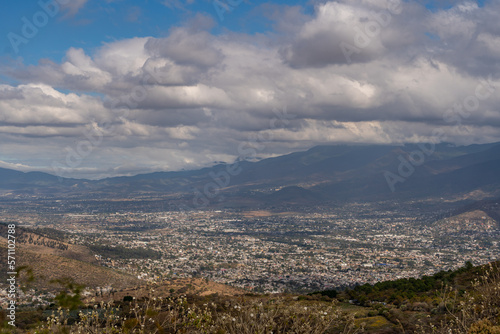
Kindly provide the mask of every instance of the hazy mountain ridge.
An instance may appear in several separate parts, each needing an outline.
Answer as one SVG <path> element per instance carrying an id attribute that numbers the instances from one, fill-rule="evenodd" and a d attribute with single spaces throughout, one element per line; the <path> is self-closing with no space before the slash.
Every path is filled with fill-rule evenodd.
<path id="1" fill-rule="evenodd" d="M 341 200 L 407 199 L 434 196 L 462 196 L 480 190 L 494 196 L 500 189 L 500 143 L 456 147 L 449 144 L 436 144 L 432 154 L 427 154 L 422 145 L 410 144 L 403 146 L 369 145 L 355 145 L 317 146 L 308 150 L 253 162 L 242 161 L 232 167 L 239 172 L 229 175 L 227 169 L 229 165 L 221 164 L 197 170 L 173 172 L 159 172 L 129 176 L 114 177 L 98 180 L 67 179 L 40 172 L 26 173 L 0 168 L 0 190 L 5 194 L 59 195 L 84 196 L 95 195 L 111 197 L 127 197 L 140 195 L 171 196 L 191 200 L 196 192 L 203 194 L 209 184 L 218 196 L 205 196 L 215 203 L 221 200 L 212 198 L 227 195 L 224 199 L 225 203 L 247 201 L 254 204 L 262 203 L 273 204 L 284 202 L 304 202 L 308 203 Z M 400 178 L 394 185 L 393 193 L 385 175 L 387 171 Z M 411 172 L 401 173 L 402 160 L 411 168 Z M 423 162 L 415 161 L 411 157 L 423 157 Z"/>

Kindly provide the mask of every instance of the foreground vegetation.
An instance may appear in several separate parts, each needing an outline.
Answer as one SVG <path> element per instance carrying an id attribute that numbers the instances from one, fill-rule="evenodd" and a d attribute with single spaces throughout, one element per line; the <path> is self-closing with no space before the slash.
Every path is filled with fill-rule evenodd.
<path id="1" fill-rule="evenodd" d="M 403 279 L 360 286 L 343 291 L 324 291 L 308 295 L 265 295 L 249 294 L 238 296 L 225 296 L 214 294 L 209 296 L 185 295 L 173 289 L 168 293 L 157 294 L 154 285 L 150 287 L 146 296 L 136 297 L 126 296 L 120 301 L 95 301 L 83 302 L 79 295 L 84 287 L 69 280 L 60 280 L 61 289 L 52 306 L 44 309 L 19 309 L 16 318 L 17 329 L 8 325 L 4 310 L 0 314 L 3 324 L 2 333 L 218 333 L 372 333 L 460 333 L 477 334 L 500 333 L 500 272 L 497 262 L 475 268 L 469 263 L 457 271 L 442 272 L 419 279 Z"/>
<path id="2" fill-rule="evenodd" d="M 31 333 L 172 333 L 279 333 L 356 333 L 361 331 L 362 327 L 356 326 L 352 314 L 340 310 L 335 301 L 323 301 L 301 300 L 288 296 L 273 297 L 256 295 L 236 298 L 220 297 L 174 296 L 165 298 L 148 296 L 140 299 L 128 296 L 119 302 L 104 302 L 82 305 L 74 310 L 59 308 L 33 314 L 38 323 L 25 325 L 24 331 Z"/>
<path id="3" fill-rule="evenodd" d="M 364 285 L 344 291 L 337 296 L 340 300 L 348 299 L 357 304 L 371 310 L 371 314 L 379 313 L 398 327 L 400 333 L 500 333 L 500 278 L 499 261 L 487 265 L 475 267 L 470 263 L 455 271 L 440 272 L 432 276 L 425 276 L 419 279 L 410 278 L 384 282 L 380 282 L 374 285 Z"/>

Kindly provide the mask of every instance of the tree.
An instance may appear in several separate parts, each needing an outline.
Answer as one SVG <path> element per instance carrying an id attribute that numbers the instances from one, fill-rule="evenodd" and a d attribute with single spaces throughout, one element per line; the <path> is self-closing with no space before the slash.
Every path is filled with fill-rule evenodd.
<path id="1" fill-rule="evenodd" d="M 80 284 L 75 283 L 72 278 L 63 278 L 49 281 L 52 283 L 56 283 L 62 286 L 62 290 L 57 294 L 55 298 L 56 304 L 64 309 L 74 310 L 83 305 L 81 294 L 85 286 Z"/>

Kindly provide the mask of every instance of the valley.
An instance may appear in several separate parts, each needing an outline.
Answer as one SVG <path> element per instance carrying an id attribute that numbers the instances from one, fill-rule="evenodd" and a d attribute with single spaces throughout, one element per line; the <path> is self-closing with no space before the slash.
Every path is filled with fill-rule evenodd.
<path id="1" fill-rule="evenodd" d="M 48 284 L 50 279 L 65 277 L 68 272 L 74 280 L 87 286 L 89 296 L 103 291 L 109 293 L 142 284 L 164 284 L 179 279 L 201 279 L 257 293 L 307 293 L 320 290 L 341 289 L 364 284 L 433 274 L 439 271 L 460 268 L 467 260 L 476 265 L 498 260 L 499 222 L 480 209 L 481 204 L 471 205 L 472 211 L 462 212 L 463 208 L 454 211 L 450 208 L 437 212 L 425 211 L 435 207 L 424 202 L 382 203 L 356 203 L 340 205 L 333 209 L 316 212 L 289 212 L 221 210 L 150 212 L 94 213 L 32 213 L 28 206 L 25 215 L 4 213 L 5 221 L 16 221 L 24 237 L 18 239 L 21 263 L 33 267 L 39 294 L 52 293 L 57 288 Z M 488 203 L 486 211 L 498 208 L 498 204 Z M 55 240 L 53 248 L 44 239 Z M 61 250 L 59 245 L 66 245 L 67 249 Z"/>
<path id="2" fill-rule="evenodd" d="M 498 143 L 468 147 L 436 146 L 436 153 L 424 164 L 420 165 L 391 191 L 391 184 L 383 175 L 399 173 L 401 157 L 408 160 L 418 146 L 350 146 L 315 147 L 307 151 L 253 162 L 239 162 L 240 172 L 230 176 L 227 164 L 193 171 L 156 173 L 96 180 L 63 179 L 43 173 L 26 173 L 4 170 L 0 185 L 0 248 L 7 255 L 7 224 L 16 225 L 16 259 L 19 270 L 18 308 L 28 313 L 53 308 L 55 299 L 70 286 L 78 289 L 82 302 L 90 304 L 97 301 L 161 298 L 208 298 L 226 304 L 241 297 L 252 305 L 252 298 L 262 298 L 271 303 L 274 296 L 295 301 L 306 300 L 314 308 L 327 301 L 340 301 L 346 317 L 355 314 L 372 327 L 372 333 L 397 333 L 398 321 L 412 323 L 406 315 L 391 315 L 388 311 L 421 312 L 413 304 L 425 299 L 429 306 L 428 297 L 398 292 L 383 300 L 377 294 L 363 295 L 374 286 L 392 286 L 390 282 L 414 282 L 469 266 L 483 265 L 499 260 L 500 224 L 500 180 L 494 165 L 498 160 Z M 0 293 L 0 304 L 6 308 L 10 300 L 6 290 Z M 391 308 L 378 308 L 379 303 L 400 303 Z M 362 328 L 361 321 L 342 320 Z M 3 274 L 8 272 L 5 261 L 0 268 Z"/>

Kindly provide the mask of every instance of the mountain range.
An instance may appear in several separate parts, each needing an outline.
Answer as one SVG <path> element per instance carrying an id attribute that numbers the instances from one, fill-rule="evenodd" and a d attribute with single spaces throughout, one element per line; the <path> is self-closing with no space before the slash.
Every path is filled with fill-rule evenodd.
<path id="1" fill-rule="evenodd" d="M 459 146 L 444 144 L 408 144 L 403 146 L 383 145 L 347 145 L 317 146 L 307 150 L 252 162 L 243 160 L 230 164 L 220 164 L 196 170 L 172 172 L 157 172 L 132 176 L 124 176 L 93 180 L 63 178 L 40 172 L 23 172 L 0 168 L 0 193 L 4 196 L 28 195 L 85 197 L 128 198 L 140 196 L 161 196 L 190 207 L 201 207 L 217 205 L 223 202 L 225 206 L 289 204 L 299 203 L 313 205 L 335 201 L 364 201 L 400 199 L 419 199 L 433 197 L 469 198 L 473 199 L 492 198 L 500 194 L 500 143 Z"/>

